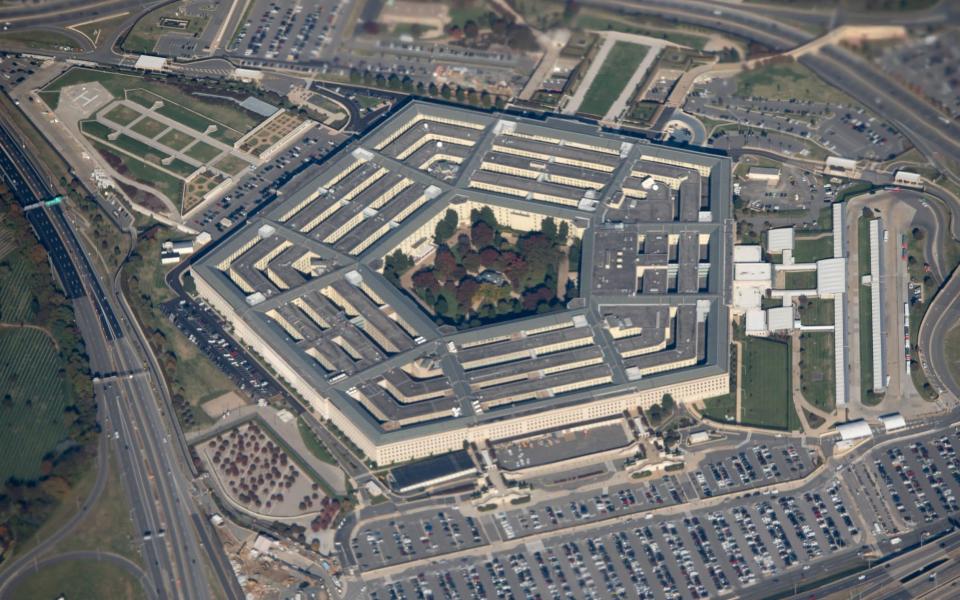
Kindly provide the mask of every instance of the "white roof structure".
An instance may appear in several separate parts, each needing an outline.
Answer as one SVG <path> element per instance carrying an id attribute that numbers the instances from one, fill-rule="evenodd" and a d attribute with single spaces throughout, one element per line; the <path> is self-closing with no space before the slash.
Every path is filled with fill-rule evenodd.
<path id="1" fill-rule="evenodd" d="M 888 414 L 880 416 L 880 420 L 885 429 L 885 432 L 890 432 L 905 428 L 906 426 L 906 422 L 903 416 L 899 413 Z"/>
<path id="2" fill-rule="evenodd" d="M 794 229 L 791 227 L 780 228 L 772 229 L 767 232 L 767 251 L 772 254 L 779 254 L 786 250 L 794 250 Z"/>
<path id="3" fill-rule="evenodd" d="M 166 65 L 168 59 L 158 56 L 144 55 L 140 55 L 135 64 L 135 69 L 140 69 L 158 71 L 162 70 Z"/>
<path id="4" fill-rule="evenodd" d="M 691 433 L 688 438 L 688 442 L 691 444 L 695 444 L 702 443 L 709 441 L 710 437 L 708 431 L 696 431 L 698 432 Z"/>
<path id="5" fill-rule="evenodd" d="M 260 81 L 263 77 L 263 72 L 258 70 L 241 68 L 236 68 L 233 73 L 233 76 L 237 79 L 245 81 Z"/>
<path id="6" fill-rule="evenodd" d="M 762 261 L 762 247 L 759 245 L 734 245 L 734 263 L 754 263 Z"/>
<path id="7" fill-rule="evenodd" d="M 768 333 L 767 326 L 767 312 L 758 308 L 749 310 L 746 313 L 745 325 L 746 335 L 765 335 Z"/>
<path id="8" fill-rule="evenodd" d="M 846 441 L 860 439 L 873 436 L 872 431 L 868 423 L 862 420 L 838 424 L 835 429 L 841 434 L 841 440 Z"/>
<path id="9" fill-rule="evenodd" d="M 826 166 L 828 170 L 843 170 L 852 171 L 856 169 L 857 165 L 857 161 L 852 159 L 843 158 L 834 156 L 831 156 L 826 159 Z"/>
<path id="10" fill-rule="evenodd" d="M 767 324 L 769 331 L 780 331 L 793 329 L 794 325 L 794 313 L 792 305 L 782 307 L 772 308 L 767 311 Z"/>
<path id="11" fill-rule="evenodd" d="M 846 285 L 846 273 L 845 266 L 846 262 L 844 258 L 830 258 L 817 261 L 817 292 L 820 296 L 844 293 Z"/>
<path id="12" fill-rule="evenodd" d="M 764 282 L 768 287 L 772 280 L 772 265 L 769 263 L 740 263 L 734 265 L 734 278 L 736 282 Z"/>
<path id="13" fill-rule="evenodd" d="M 738 285 L 733 287 L 733 308 L 744 311 L 754 309 L 760 309 L 762 304 L 762 299 L 763 293 L 760 287 Z"/>

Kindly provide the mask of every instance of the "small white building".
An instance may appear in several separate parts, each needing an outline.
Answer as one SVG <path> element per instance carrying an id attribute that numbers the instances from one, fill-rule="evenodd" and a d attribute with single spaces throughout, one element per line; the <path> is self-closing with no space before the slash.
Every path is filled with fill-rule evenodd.
<path id="1" fill-rule="evenodd" d="M 862 419 L 857 421 L 843 423 L 836 426 L 837 431 L 840 435 L 842 441 L 848 441 L 872 437 L 873 433 L 868 423 Z"/>
<path id="2" fill-rule="evenodd" d="M 923 188 L 922 175 L 912 172 L 903 170 L 899 170 L 895 173 L 894 182 L 895 184 L 900 185 L 917 188 Z"/>
<path id="3" fill-rule="evenodd" d="M 772 229 L 767 232 L 767 252 L 771 254 L 782 254 L 785 250 L 793 251 L 794 247 L 794 231 L 793 227 L 780 228 Z"/>
<path id="4" fill-rule="evenodd" d="M 137 69 L 152 71 L 161 71 L 166 67 L 167 59 L 159 56 L 144 55 L 140 55 L 137 60 L 134 66 Z"/>
<path id="5" fill-rule="evenodd" d="M 857 166 L 857 160 L 849 159 L 832 156 L 826 159 L 825 164 L 825 173 L 831 175 L 835 175 L 843 177 L 855 177 L 858 171 Z"/>
<path id="6" fill-rule="evenodd" d="M 160 261 L 162 265 L 175 264 L 179 263 L 181 259 L 181 255 L 179 253 L 165 250 L 161 252 L 160 257 Z"/>
<path id="7" fill-rule="evenodd" d="M 745 334 L 753 336 L 764 336 L 768 335 L 767 322 L 767 311 L 757 308 L 746 311 L 745 321 Z"/>
<path id="8" fill-rule="evenodd" d="M 690 445 L 703 443 L 709 441 L 710 437 L 708 431 L 696 431 L 698 432 L 691 433 L 688 437 L 688 442 Z"/>
<path id="9" fill-rule="evenodd" d="M 762 247 L 759 245 L 741 245 L 734 245 L 734 263 L 758 263 L 762 261 Z"/>
<path id="10" fill-rule="evenodd" d="M 263 72 L 258 70 L 242 68 L 235 68 L 232 75 L 234 79 L 249 83 L 259 83 L 263 78 Z"/>
<path id="11" fill-rule="evenodd" d="M 194 240 L 179 240 L 173 241 L 170 240 L 163 242 L 162 247 L 164 251 L 176 254 L 180 256 L 193 254 L 194 250 Z"/>
<path id="12" fill-rule="evenodd" d="M 892 413 L 891 414 L 883 415 L 879 417 L 881 423 L 884 427 L 885 432 L 889 433 L 895 431 L 903 429 L 906 427 L 906 422 L 901 413 Z"/>
<path id="13" fill-rule="evenodd" d="M 817 261 L 817 292 L 818 296 L 828 298 L 845 292 L 846 288 L 846 259 L 842 258 L 830 258 Z"/>
<path id="14" fill-rule="evenodd" d="M 794 329 L 794 311 L 792 306 L 787 306 L 772 308 L 767 311 L 767 327 L 770 332 L 788 331 Z"/>
<path id="15" fill-rule="evenodd" d="M 746 178 L 752 181 L 760 181 L 765 182 L 769 185 L 775 185 L 779 183 L 780 177 L 780 169 L 775 167 L 762 167 L 756 166 L 750 168 L 747 173 Z"/>

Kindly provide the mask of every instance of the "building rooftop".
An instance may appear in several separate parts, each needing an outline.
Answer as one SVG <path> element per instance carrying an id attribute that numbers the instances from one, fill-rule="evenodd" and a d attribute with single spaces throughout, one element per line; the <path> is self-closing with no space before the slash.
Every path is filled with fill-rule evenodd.
<path id="1" fill-rule="evenodd" d="M 547 409 L 574 405 L 727 372 L 727 329 L 729 233 L 723 228 L 730 206 L 730 161 L 725 157 L 661 146 L 563 118 L 532 119 L 412 101 L 320 166 L 316 175 L 213 247 L 192 266 L 201 292 L 276 369 L 296 379 L 302 393 L 323 398 L 363 435 L 382 445 L 433 435 L 453 427 L 504 421 Z M 519 233 L 537 228 L 546 216 L 566 222 L 581 248 L 579 265 L 569 265 L 580 294 L 560 311 L 461 330 L 437 325 L 414 296 L 388 282 L 382 274 L 384 257 L 398 250 L 416 256 L 415 248 L 429 249 L 436 223 L 449 208 L 466 214 L 480 206 L 493 208 L 499 221 Z M 619 210 L 602 211 L 637 169 L 663 180 L 659 194 L 627 199 Z M 440 160 L 457 165 L 456 173 L 436 174 L 429 169 Z"/>

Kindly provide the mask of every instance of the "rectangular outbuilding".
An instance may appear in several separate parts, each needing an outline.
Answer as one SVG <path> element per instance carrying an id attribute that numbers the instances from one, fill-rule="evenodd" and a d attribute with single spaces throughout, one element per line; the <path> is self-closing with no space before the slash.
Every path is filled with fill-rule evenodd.
<path id="1" fill-rule="evenodd" d="M 858 420 L 837 425 L 836 429 L 843 441 L 849 441 L 871 437 L 873 434 L 872 430 L 867 422 L 863 420 Z"/>

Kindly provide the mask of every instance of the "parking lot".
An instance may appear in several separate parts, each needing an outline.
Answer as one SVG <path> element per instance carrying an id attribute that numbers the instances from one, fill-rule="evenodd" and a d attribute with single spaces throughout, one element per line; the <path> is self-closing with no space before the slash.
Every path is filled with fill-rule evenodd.
<path id="1" fill-rule="evenodd" d="M 254 57 L 292 62 L 318 60 L 322 57 L 323 50 L 333 41 L 335 30 L 343 19 L 337 19 L 342 11 L 350 12 L 351 3 L 341 3 L 329 0 L 304 4 L 271 0 L 256 0 L 229 47 L 232 53 L 246 57 Z"/>
<path id="2" fill-rule="evenodd" d="M 888 160 L 902 153 L 909 145 L 893 126 L 879 119 L 861 107 L 813 102 L 788 101 L 753 98 L 749 99 L 733 96 L 737 86 L 732 79 L 715 79 L 691 93 L 684 106 L 687 112 L 716 120 L 732 122 L 762 133 L 751 135 L 749 142 L 743 145 L 766 148 L 782 153 L 804 155 L 804 140 L 813 141 L 834 154 L 848 158 L 874 160 Z M 733 139 L 717 141 L 728 144 L 735 143 L 738 137 L 726 132 Z"/>
<path id="3" fill-rule="evenodd" d="M 193 343 L 236 384 L 238 388 L 253 400 L 268 399 L 283 393 L 257 363 L 247 358 L 243 349 L 233 344 L 231 340 L 225 336 L 217 319 L 211 312 L 209 307 L 185 301 L 173 300 L 163 305 L 162 309 L 183 334 Z"/>
<path id="4" fill-rule="evenodd" d="M 575 534 L 559 535 L 521 545 L 488 557 L 467 558 L 410 571 L 389 581 L 379 580 L 370 584 L 372 598 L 424 598 L 432 595 L 492 598 L 522 597 L 577 598 L 709 598 L 775 579 L 788 569 L 809 569 L 814 561 L 859 548 L 860 530 L 846 525 L 843 518 L 849 501 L 838 491 L 783 495 L 755 495 L 730 501 L 714 508 L 681 515 L 639 517 Z"/>
<path id="5" fill-rule="evenodd" d="M 255 207 L 269 199 L 281 188 L 296 175 L 311 168 L 343 139 L 343 134 L 332 133 L 322 128 L 315 128 L 298 144 L 281 153 L 269 162 L 248 173 L 231 192 L 216 202 L 208 205 L 200 212 L 192 216 L 189 222 L 192 227 L 210 232 L 214 240 L 248 216 Z"/>
<path id="6" fill-rule="evenodd" d="M 486 540 L 475 518 L 463 516 L 454 508 L 423 512 L 392 519 L 385 519 L 360 528 L 350 543 L 353 556 L 362 570 L 392 565 L 431 556 L 436 556 L 484 544 Z"/>
<path id="7" fill-rule="evenodd" d="M 894 535 L 904 530 L 934 522 L 960 510 L 956 495 L 960 482 L 960 461 L 955 450 L 960 444 L 960 435 L 955 429 L 949 432 L 890 446 L 874 453 L 860 466 L 845 474 L 848 483 L 860 486 L 875 524 L 870 524 L 879 533 Z"/>
<path id="8" fill-rule="evenodd" d="M 760 486 L 765 486 L 804 477 L 811 472 L 814 466 L 814 454 L 809 450 L 791 443 L 780 445 L 770 445 L 762 443 L 744 447 L 734 452 L 721 452 L 710 454 L 698 465 L 698 469 L 688 472 L 686 476 L 692 481 L 699 497 L 712 497 L 716 495 L 742 491 Z"/>

